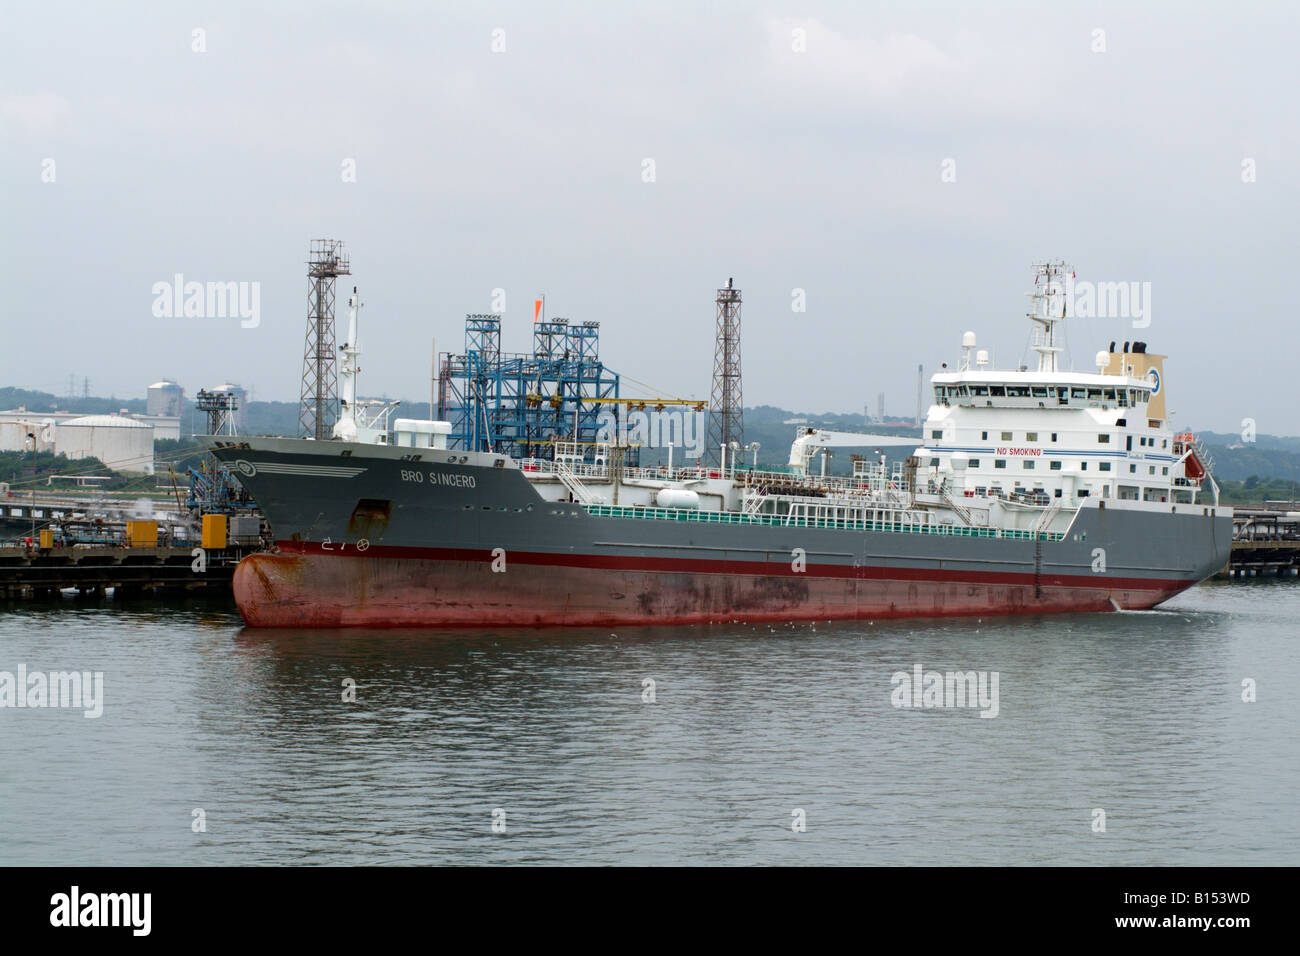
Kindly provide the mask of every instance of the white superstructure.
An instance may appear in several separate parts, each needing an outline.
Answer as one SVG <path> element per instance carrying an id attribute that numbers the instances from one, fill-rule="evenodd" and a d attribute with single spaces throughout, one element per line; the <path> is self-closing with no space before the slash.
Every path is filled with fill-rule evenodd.
<path id="1" fill-rule="evenodd" d="M 917 491 L 945 489 L 955 497 L 983 499 L 991 497 L 1045 503 L 1056 500 L 1066 509 L 1089 497 L 1163 503 L 1195 503 L 1203 480 L 1210 480 L 1217 504 L 1217 491 L 1203 463 L 1208 458 L 1190 435 L 1176 435 L 1168 422 L 1163 386 L 1163 356 L 1147 352 L 1145 342 L 1134 342 L 1096 354 L 1096 372 L 1061 372 L 1055 327 L 1064 316 L 1064 283 L 1069 267 L 1060 263 L 1038 265 L 1030 319 L 1037 325 L 1033 346 L 1039 357 L 1037 370 L 999 371 L 988 367 L 987 352 L 977 351 L 974 332 L 963 335 L 963 356 L 957 371 L 933 375 L 934 402 L 926 417 L 917 466 Z"/>

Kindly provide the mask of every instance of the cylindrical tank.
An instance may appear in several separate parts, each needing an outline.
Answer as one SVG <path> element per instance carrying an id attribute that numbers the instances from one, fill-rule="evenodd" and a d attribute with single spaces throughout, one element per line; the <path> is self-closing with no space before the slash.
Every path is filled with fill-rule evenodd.
<path id="1" fill-rule="evenodd" d="M 106 467 L 117 471 L 153 474 L 154 468 L 153 445 L 153 427 L 146 423 L 115 415 L 93 415 L 68 420 L 56 425 L 55 440 L 57 451 L 71 459 L 90 457 L 98 458 Z"/>
<path id="2" fill-rule="evenodd" d="M 659 489 L 655 496 L 656 503 L 659 507 L 664 508 L 691 510 L 698 510 L 700 502 L 699 496 L 695 491 L 669 488 Z"/>

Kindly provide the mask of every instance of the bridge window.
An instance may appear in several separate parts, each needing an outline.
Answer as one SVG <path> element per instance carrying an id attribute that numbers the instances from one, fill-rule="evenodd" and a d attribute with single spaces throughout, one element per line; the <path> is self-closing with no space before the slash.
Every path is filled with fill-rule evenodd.
<path id="1" fill-rule="evenodd" d="M 1098 443 L 1106 444 L 1110 442 L 1110 434 L 1098 434 Z"/>
<path id="2" fill-rule="evenodd" d="M 1111 462 L 1100 462 L 1099 465 L 1099 470 L 1105 472 L 1111 470 Z"/>
<path id="3" fill-rule="evenodd" d="M 1051 461 L 1049 466 L 1051 470 L 1057 471 L 1061 470 L 1062 466 L 1062 462 L 1058 460 Z"/>
<path id="4" fill-rule="evenodd" d="M 1038 442 L 1038 436 L 1037 432 L 1026 432 L 1026 442 Z"/>
<path id="5" fill-rule="evenodd" d="M 995 469 L 1006 469 L 1006 459 L 995 459 Z"/>
<path id="6" fill-rule="evenodd" d="M 932 430 L 931 435 L 932 439 L 942 439 L 943 435 L 942 430 Z"/>
<path id="7" fill-rule="evenodd" d="M 1042 387 L 1036 386 L 1032 388 L 1032 393 L 1033 397 L 1048 397 L 1049 392 L 1047 387 Z"/>
<path id="8" fill-rule="evenodd" d="M 970 459 L 968 463 L 968 467 L 972 469 L 978 469 L 980 465 L 980 459 Z"/>
<path id="9" fill-rule="evenodd" d="M 1084 388 L 1071 388 L 1071 397 L 1077 399 L 1082 399 L 1086 398 L 1086 393 Z"/>
<path id="10" fill-rule="evenodd" d="M 1009 431 L 1002 431 L 1001 434 L 1001 440 L 1009 442 L 1012 441 L 1013 433 Z"/>
<path id="11" fill-rule="evenodd" d="M 1114 389 L 1108 389 L 1103 390 L 1103 396 L 1105 400 L 1110 401 L 1116 401 L 1116 393 Z"/>
<path id="12" fill-rule="evenodd" d="M 971 390 L 972 394 L 976 396 L 987 396 L 989 392 L 988 386 L 980 385 L 972 385 Z"/>
<path id="13" fill-rule="evenodd" d="M 1035 461 L 1027 459 L 1022 462 L 1023 470 L 1033 470 L 1035 467 Z"/>

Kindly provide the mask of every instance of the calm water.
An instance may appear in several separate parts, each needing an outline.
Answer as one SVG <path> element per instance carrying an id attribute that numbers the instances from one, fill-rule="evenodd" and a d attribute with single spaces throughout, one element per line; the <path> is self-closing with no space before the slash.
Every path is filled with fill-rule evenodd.
<path id="1" fill-rule="evenodd" d="M 0 708 L 0 864 L 522 863 L 1300 864 L 1300 638 L 1300 584 L 1273 581 L 1200 586 L 1157 612 L 931 622 L 470 633 L 249 631 L 225 602 L 23 605 L 0 611 L 0 671 L 103 671 L 103 715 L 89 720 L 79 710 Z M 893 707 L 893 673 L 925 669 L 999 672 L 997 718 L 979 718 L 979 710 Z M 1258 681 L 1258 702 L 1241 702 L 1244 678 Z M 1093 833 L 1093 808 L 1105 809 L 1106 833 Z M 192 832 L 193 809 L 205 811 L 207 832 Z M 344 678 L 356 681 L 356 702 L 342 702 Z M 807 832 L 791 831 L 796 808 L 805 812 Z M 656 681 L 654 703 L 641 700 L 646 678 Z M 505 834 L 491 831 L 497 808 L 505 811 Z"/>

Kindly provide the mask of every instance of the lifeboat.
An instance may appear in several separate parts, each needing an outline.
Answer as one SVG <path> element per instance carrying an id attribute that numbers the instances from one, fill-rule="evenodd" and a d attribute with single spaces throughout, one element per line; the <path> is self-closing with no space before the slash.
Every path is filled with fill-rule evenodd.
<path id="1" fill-rule="evenodd" d="M 1206 476 L 1206 469 L 1199 458 L 1195 449 L 1195 435 L 1189 432 L 1184 432 L 1175 436 L 1175 453 L 1180 455 L 1186 452 L 1187 456 L 1184 462 L 1184 469 L 1185 475 L 1189 480 L 1200 481 Z"/>

